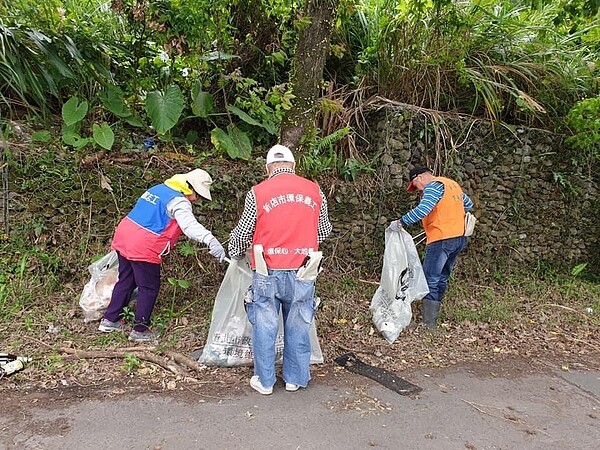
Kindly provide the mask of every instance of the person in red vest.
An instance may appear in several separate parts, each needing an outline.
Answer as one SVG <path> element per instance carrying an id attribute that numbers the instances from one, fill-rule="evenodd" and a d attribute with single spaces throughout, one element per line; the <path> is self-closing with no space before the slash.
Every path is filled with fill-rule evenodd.
<path id="1" fill-rule="evenodd" d="M 261 244 L 263 251 L 258 262 L 250 251 L 250 260 L 253 271 L 252 292 L 252 301 L 246 304 L 247 316 L 253 327 L 252 342 L 255 375 L 250 378 L 250 386 L 263 395 L 272 394 L 275 383 L 276 341 L 278 330 L 280 308 L 282 310 L 284 326 L 284 341 L 282 374 L 287 391 L 295 391 L 308 385 L 310 378 L 310 360 L 311 350 L 309 331 L 315 312 L 315 281 L 299 279 L 297 273 L 307 259 L 309 252 L 318 250 L 319 245 L 333 229 L 329 219 L 326 198 L 318 184 L 295 174 L 295 159 L 289 148 L 276 144 L 268 152 L 266 160 L 267 179 L 256 185 L 247 193 L 243 212 L 238 224 L 231 232 L 228 252 L 232 258 L 241 259 L 249 249 Z"/>
<path id="2" fill-rule="evenodd" d="M 429 293 L 424 297 L 422 305 L 423 322 L 428 329 L 435 329 L 442 301 L 447 288 L 449 278 L 458 256 L 467 246 L 468 238 L 464 236 L 465 232 L 465 214 L 473 208 L 473 202 L 455 181 L 445 177 L 436 177 L 428 167 L 415 167 L 409 171 L 409 183 L 407 187 L 408 192 L 422 191 L 422 197 L 418 205 L 400 218 L 389 225 L 393 232 L 403 227 L 422 221 L 426 236 L 426 247 L 423 268 L 429 289 Z"/>
<path id="3" fill-rule="evenodd" d="M 134 325 L 128 340 L 137 341 L 148 341 L 157 339 L 159 334 L 150 330 L 151 316 L 160 288 L 160 277 L 162 260 L 176 244 L 182 233 L 191 239 L 206 244 L 210 249 L 210 254 L 222 262 L 225 257 L 225 250 L 213 234 L 195 219 L 191 204 L 202 199 L 211 200 L 210 186 L 213 180 L 208 173 L 201 169 L 195 169 L 188 173 L 175 175 L 161 184 L 149 188 L 138 200 L 131 212 L 121 220 L 115 231 L 111 247 L 118 254 L 118 280 L 113 290 L 110 302 L 97 330 L 104 332 L 124 331 L 124 325 L 121 319 L 124 309 L 128 304 L 134 289 L 138 289 Z"/>

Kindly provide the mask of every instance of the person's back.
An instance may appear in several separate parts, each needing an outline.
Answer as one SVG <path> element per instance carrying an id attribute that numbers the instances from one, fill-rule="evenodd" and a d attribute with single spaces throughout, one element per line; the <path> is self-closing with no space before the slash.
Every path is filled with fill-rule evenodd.
<path id="1" fill-rule="evenodd" d="M 427 243 L 423 265 L 424 272 L 430 292 L 423 298 L 423 321 L 426 326 L 431 329 L 435 328 L 442 301 L 445 294 L 450 276 L 459 254 L 466 248 L 468 239 L 465 235 L 465 213 L 472 208 L 473 202 L 462 190 L 458 183 L 447 177 L 435 176 L 428 167 L 414 167 L 409 174 L 409 183 L 407 187 L 408 192 L 422 191 L 422 196 L 419 204 L 390 225 L 391 230 L 397 230 L 404 225 L 408 226 L 421 221 L 427 238 Z"/>
<path id="2" fill-rule="evenodd" d="M 318 184 L 288 172 L 279 172 L 253 188 L 258 207 L 256 227 L 253 239 L 253 245 L 259 244 L 263 246 L 267 267 L 274 269 L 298 269 L 302 264 L 308 252 L 318 250 L 317 233 L 319 217 L 322 201 Z"/>
<path id="3" fill-rule="evenodd" d="M 251 265 L 253 269 L 252 300 L 245 305 L 249 321 L 253 325 L 252 343 L 255 375 L 250 379 L 250 385 L 261 394 L 271 394 L 276 381 L 275 370 L 276 349 L 275 342 L 278 331 L 280 309 L 284 319 L 284 348 L 282 373 L 287 391 L 294 391 L 307 386 L 310 379 L 310 357 L 311 351 L 309 330 L 316 308 L 314 298 L 315 280 L 299 279 L 298 272 L 312 251 L 318 251 L 318 246 L 331 231 L 325 196 L 317 184 L 295 174 L 295 160 L 292 153 L 287 147 L 276 145 L 268 151 L 266 168 L 268 179 L 255 186 L 247 193 L 244 210 L 238 224 L 231 232 L 229 247 L 230 256 L 237 259 L 242 258 L 249 249 L 262 248 L 266 271 L 256 262 L 254 252 L 250 252 Z"/>

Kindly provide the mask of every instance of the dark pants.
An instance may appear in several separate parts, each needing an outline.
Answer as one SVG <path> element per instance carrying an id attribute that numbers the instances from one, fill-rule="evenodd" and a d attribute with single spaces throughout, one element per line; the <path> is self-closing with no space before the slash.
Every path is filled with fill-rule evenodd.
<path id="1" fill-rule="evenodd" d="M 128 304 L 132 294 L 137 286 L 138 292 L 135 315 L 134 329 L 137 331 L 144 331 L 150 327 L 150 319 L 160 288 L 160 281 L 161 265 L 152 263 L 137 261 L 131 261 L 120 255 L 117 251 L 118 256 L 119 270 L 118 282 L 116 283 L 112 293 L 111 301 L 103 317 L 112 322 L 116 322 L 122 318 L 123 310 Z"/>
<path id="2" fill-rule="evenodd" d="M 451 272 L 461 251 L 467 246 L 468 238 L 463 236 L 433 242 L 427 245 L 423 265 L 424 274 L 429 288 L 429 292 L 424 299 L 441 302 L 446 291 Z"/>

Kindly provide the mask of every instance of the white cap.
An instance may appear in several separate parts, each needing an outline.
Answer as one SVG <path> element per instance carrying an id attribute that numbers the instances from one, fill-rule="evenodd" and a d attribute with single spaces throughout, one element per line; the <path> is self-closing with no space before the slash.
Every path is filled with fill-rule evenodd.
<path id="1" fill-rule="evenodd" d="M 288 162 L 295 163 L 294 157 L 291 151 L 288 147 L 278 144 L 272 147 L 268 152 L 266 160 L 266 164 L 268 165 L 272 163 L 281 162 Z"/>
<path id="2" fill-rule="evenodd" d="M 186 174 L 187 181 L 192 187 L 197 194 L 211 201 L 210 185 L 212 184 L 212 179 L 210 175 L 205 171 L 201 169 L 194 169 L 194 170 Z"/>

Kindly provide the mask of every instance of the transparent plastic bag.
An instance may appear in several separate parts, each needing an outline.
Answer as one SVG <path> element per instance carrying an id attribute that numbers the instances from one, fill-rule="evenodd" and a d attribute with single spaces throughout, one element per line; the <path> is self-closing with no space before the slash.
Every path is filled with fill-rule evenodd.
<path id="1" fill-rule="evenodd" d="M 252 272 L 245 260 L 232 260 L 227 270 L 216 297 L 206 344 L 198 360 L 199 363 L 215 366 L 241 366 L 253 364 L 252 340 L 252 326 L 247 317 L 244 304 L 247 295 L 251 295 L 249 289 L 252 283 Z M 311 358 L 311 364 L 322 363 L 323 357 L 318 340 L 314 318 L 310 328 Z M 279 330 L 276 340 L 276 363 L 281 363 L 283 352 L 283 319 L 280 312 L 279 323 Z"/>
<path id="2" fill-rule="evenodd" d="M 372 320 L 376 328 L 389 343 L 393 343 L 404 328 L 409 325 L 412 319 L 412 310 L 411 305 L 412 301 L 422 299 L 429 291 L 419 256 L 415 245 L 412 236 L 403 229 L 397 232 L 393 231 L 388 228 L 385 233 L 385 243 L 384 258 L 380 285 L 373 296 L 370 307 L 373 316 Z"/>
<path id="3" fill-rule="evenodd" d="M 118 257 L 115 251 L 111 251 L 100 259 L 89 265 L 88 269 L 91 275 L 89 282 L 85 285 L 79 300 L 79 304 L 83 311 L 84 321 L 87 322 L 101 319 L 105 310 L 110 302 L 112 293 L 114 286 L 118 280 Z"/>

